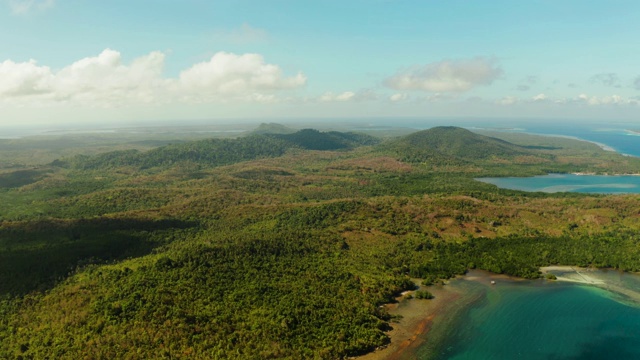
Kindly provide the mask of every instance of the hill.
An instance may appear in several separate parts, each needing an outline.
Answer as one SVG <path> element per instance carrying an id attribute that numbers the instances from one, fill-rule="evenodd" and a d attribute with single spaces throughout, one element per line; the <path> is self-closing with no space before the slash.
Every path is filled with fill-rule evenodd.
<path id="1" fill-rule="evenodd" d="M 77 168 L 86 169 L 110 168 L 122 166 L 130 166 L 142 168 L 149 168 L 167 166 L 188 162 L 209 166 L 222 166 L 257 159 L 279 157 L 291 149 L 322 150 L 345 150 L 364 145 L 373 145 L 379 142 L 377 138 L 367 135 L 352 133 L 330 132 L 322 132 L 311 129 L 307 129 L 288 134 L 275 134 L 253 135 L 232 139 L 212 139 L 193 141 L 163 146 L 144 152 L 136 150 L 113 151 L 95 156 L 78 156 L 67 161 Z M 57 160 L 53 165 L 62 165 L 65 163 Z"/>
<path id="2" fill-rule="evenodd" d="M 354 148 L 359 146 L 379 144 L 380 140 L 372 136 L 350 132 L 345 133 L 335 131 L 327 132 L 323 132 L 313 129 L 304 129 L 292 134 L 272 135 L 272 136 L 286 141 L 307 150 L 338 150 Z"/>
<path id="3" fill-rule="evenodd" d="M 97 156 L 83 156 L 46 168 L 7 168 L 0 178 L 0 316 L 0 359 L 98 359 L 102 358 L 153 359 L 172 358 L 217 359 L 342 359 L 366 353 L 390 343 L 386 333 L 394 320 L 383 305 L 402 292 L 417 289 L 412 279 L 423 278 L 423 284 L 437 287 L 448 278 L 474 268 L 529 278 L 539 278 L 539 266 L 564 264 L 640 271 L 639 196 L 530 193 L 506 190 L 473 180 L 482 171 L 501 169 L 506 176 L 552 171 L 607 171 L 636 172 L 640 167 L 631 158 L 590 148 L 563 149 L 540 142 L 544 149 L 526 149 L 454 128 L 436 128 L 374 146 L 348 150 L 361 145 L 377 144 L 377 139 L 357 134 L 304 130 L 290 134 L 254 135 L 235 139 L 195 141 L 159 147 L 149 151 L 119 151 Z M 397 160 L 411 151 L 468 166 L 423 166 Z M 536 164 L 513 161 L 506 167 L 504 159 L 537 158 L 545 154 L 558 161 Z M 422 301 L 415 292 L 402 301 Z M 395 146 L 397 156 L 390 156 L 389 147 Z"/>
<path id="4" fill-rule="evenodd" d="M 69 161 L 75 168 L 87 169 L 110 168 L 124 166 L 130 166 L 142 168 L 149 168 L 163 166 L 170 166 L 180 163 L 189 162 L 212 166 L 220 166 L 262 158 L 282 156 L 292 145 L 276 138 L 262 135 L 254 135 L 247 137 L 232 139 L 211 139 L 174 144 L 160 147 L 144 152 L 136 150 L 116 151 L 93 156 L 76 156 Z"/>
<path id="5" fill-rule="evenodd" d="M 251 134 L 263 135 L 268 134 L 291 134 L 296 132 L 296 130 L 292 128 L 276 123 L 261 123 L 255 130 L 251 131 Z"/>
<path id="6" fill-rule="evenodd" d="M 416 132 L 389 143 L 386 147 L 395 151 L 404 161 L 415 162 L 421 162 L 430 161 L 438 163 L 465 163 L 496 158 L 510 158 L 527 155 L 538 155 L 535 151 L 498 139 L 477 134 L 462 128 L 450 126 L 442 126 Z"/>

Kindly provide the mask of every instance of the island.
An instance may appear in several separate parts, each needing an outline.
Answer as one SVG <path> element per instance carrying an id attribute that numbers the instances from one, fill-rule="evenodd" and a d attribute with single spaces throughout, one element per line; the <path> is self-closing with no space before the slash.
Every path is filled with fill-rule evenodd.
<path id="1" fill-rule="evenodd" d="M 471 271 L 487 271 L 498 289 L 504 279 L 539 279 L 545 276 L 541 268 L 556 265 L 640 271 L 638 195 L 613 195 L 527 192 L 503 189 L 473 179 L 485 177 L 532 176 L 552 173 L 613 174 L 640 174 L 640 159 L 606 151 L 596 145 L 571 139 L 524 135 L 476 133 L 460 127 L 443 126 L 392 137 L 377 137 L 361 132 L 299 129 L 266 123 L 255 130 L 209 138 L 129 139 L 117 134 L 94 134 L 101 147 L 89 146 L 80 135 L 1 141 L 0 147 L 0 358 L 149 358 L 333 359 L 380 354 L 385 348 L 402 349 L 402 342 L 438 324 L 438 315 L 447 312 L 447 300 L 464 294 L 447 293 L 444 284 Z M 411 305 L 429 311 L 423 319 L 397 317 L 392 305 L 412 294 Z"/>

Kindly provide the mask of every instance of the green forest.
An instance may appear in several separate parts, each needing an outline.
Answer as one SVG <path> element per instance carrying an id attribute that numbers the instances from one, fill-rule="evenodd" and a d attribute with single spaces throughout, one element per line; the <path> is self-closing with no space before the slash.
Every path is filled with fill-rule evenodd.
<path id="1" fill-rule="evenodd" d="M 342 359 L 365 354 L 388 344 L 392 317 L 381 305 L 393 301 L 400 292 L 416 289 L 416 279 L 427 285 L 478 269 L 530 279 L 542 276 L 538 268 L 556 264 L 640 271 L 640 196 L 563 193 L 530 193 L 502 189 L 473 179 L 486 176 L 526 176 L 553 173 L 640 173 L 640 159 L 604 151 L 595 145 L 574 140 L 529 136 L 504 140 L 454 127 L 438 127 L 402 136 L 382 138 L 360 133 L 305 129 L 297 131 L 275 124 L 266 124 L 240 137 L 113 144 L 87 149 L 66 140 L 70 149 L 60 149 L 60 143 L 34 139 L 39 146 L 29 147 L 26 141 L 0 143 L 0 316 L 0 359 Z M 430 292 L 417 292 L 415 301 L 429 301 Z"/>

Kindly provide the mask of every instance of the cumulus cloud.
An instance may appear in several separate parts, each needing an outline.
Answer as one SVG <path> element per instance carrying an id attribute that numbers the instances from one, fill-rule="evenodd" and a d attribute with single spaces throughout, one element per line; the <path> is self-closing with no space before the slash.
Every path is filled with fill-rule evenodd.
<path id="1" fill-rule="evenodd" d="M 53 76 L 51 70 L 45 66 L 38 66 L 35 60 L 31 60 L 28 62 L 18 63 L 8 60 L 0 63 L 0 97 L 16 97 L 41 94 L 46 93 L 51 91 L 50 87 L 50 83 Z"/>
<path id="2" fill-rule="evenodd" d="M 210 102 L 236 100 L 263 102 L 274 102 L 274 92 L 303 86 L 306 82 L 306 77 L 301 73 L 290 77 L 284 76 L 282 70 L 276 65 L 266 63 L 261 55 L 255 54 L 238 55 L 224 52 L 216 53 L 210 60 L 196 64 L 181 72 L 178 78 L 163 78 L 165 55 L 160 52 L 153 52 L 125 64 L 120 53 L 114 50 L 106 49 L 97 56 L 84 58 L 55 72 L 48 67 L 39 65 L 33 60 L 28 62 L 18 63 L 8 60 L 0 63 L 0 101 L 28 101 L 36 98 L 40 101 L 61 102 L 75 101 L 102 106 L 117 106 L 128 103 L 145 103 L 174 101 L 191 102 Z"/>
<path id="3" fill-rule="evenodd" d="M 459 60 L 446 60 L 421 66 L 418 66 L 403 70 L 388 78 L 384 82 L 385 85 L 396 90 L 420 90 L 432 92 L 463 92 L 481 85 L 488 85 L 502 75 L 502 71 L 492 59 L 478 57 L 473 59 Z"/>
<path id="4" fill-rule="evenodd" d="M 198 98 L 215 96 L 230 97 L 237 97 L 261 91 L 270 91 L 296 88 L 306 84 L 306 78 L 301 72 L 292 77 L 284 77 L 281 69 L 276 65 L 266 64 L 262 56 L 258 54 L 251 54 L 237 55 L 232 53 L 218 52 L 208 61 L 196 64 L 180 73 L 178 82 L 182 91 L 191 95 L 198 94 Z"/>
<path id="5" fill-rule="evenodd" d="M 56 100 L 71 100 L 92 101 L 108 103 L 122 101 L 153 102 L 157 97 L 157 92 L 161 90 L 167 82 L 161 78 L 165 56 L 162 52 L 154 52 L 136 59 L 129 65 L 123 64 L 121 54 L 111 49 L 107 49 L 95 57 L 90 57 L 79 60 L 57 72 L 52 81 L 52 92 Z"/>
<path id="6" fill-rule="evenodd" d="M 596 84 L 600 84 L 611 87 L 620 87 L 619 82 L 619 78 L 617 74 L 613 73 L 601 73 L 595 75 L 590 78 L 590 82 Z"/>
<path id="7" fill-rule="evenodd" d="M 31 12 L 35 10 L 42 11 L 50 8 L 54 6 L 55 2 L 54 0 L 7 0 L 7 3 L 13 14 L 18 15 L 23 15 Z"/>

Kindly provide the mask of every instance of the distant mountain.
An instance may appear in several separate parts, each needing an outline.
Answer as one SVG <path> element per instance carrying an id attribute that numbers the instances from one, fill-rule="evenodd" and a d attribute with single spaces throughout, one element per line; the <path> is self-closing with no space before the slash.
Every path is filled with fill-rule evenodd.
<path id="1" fill-rule="evenodd" d="M 251 132 L 251 134 L 261 135 L 270 134 L 291 134 L 296 132 L 298 130 L 276 123 L 261 123 L 256 129 Z"/>
<path id="2" fill-rule="evenodd" d="M 273 136 L 305 149 L 312 150 L 337 150 L 353 148 L 360 146 L 371 145 L 379 144 L 380 140 L 372 136 L 350 132 L 346 133 L 333 131 L 329 132 L 322 132 L 312 129 L 304 129 L 292 134 L 275 135 Z"/>
<path id="3" fill-rule="evenodd" d="M 78 156 L 66 162 L 56 161 L 51 165 L 63 166 L 68 163 L 75 167 L 86 169 L 105 168 L 124 166 L 147 168 L 162 166 L 169 166 L 182 162 L 190 162 L 204 164 L 212 166 L 222 166 L 244 161 L 281 156 L 289 149 L 324 150 L 340 150 L 354 148 L 360 146 L 377 144 L 380 140 L 372 136 L 354 133 L 326 132 L 310 129 L 306 129 L 289 134 L 273 134 L 253 135 L 232 139 L 211 139 L 187 142 L 158 147 L 146 152 L 141 152 L 136 150 L 116 151 L 93 156 Z"/>
<path id="4" fill-rule="evenodd" d="M 414 162 L 429 161 L 450 163 L 455 162 L 463 163 L 494 158 L 510 158 L 521 155 L 530 155 L 535 153 L 523 147 L 498 139 L 477 134 L 463 128 L 448 126 L 446 127 L 436 127 L 408 135 L 386 144 L 385 147 L 394 151 L 406 161 Z"/>
<path id="5" fill-rule="evenodd" d="M 264 135 L 253 135 L 234 139 L 211 139 L 187 142 L 159 147 L 145 152 L 135 150 L 117 151 L 91 156 L 77 156 L 70 161 L 74 167 L 89 169 L 110 167 L 129 166 L 144 168 L 163 166 L 169 166 L 183 162 L 190 162 L 216 166 L 228 165 L 234 163 L 262 158 L 282 156 L 292 145 L 282 140 Z"/>

